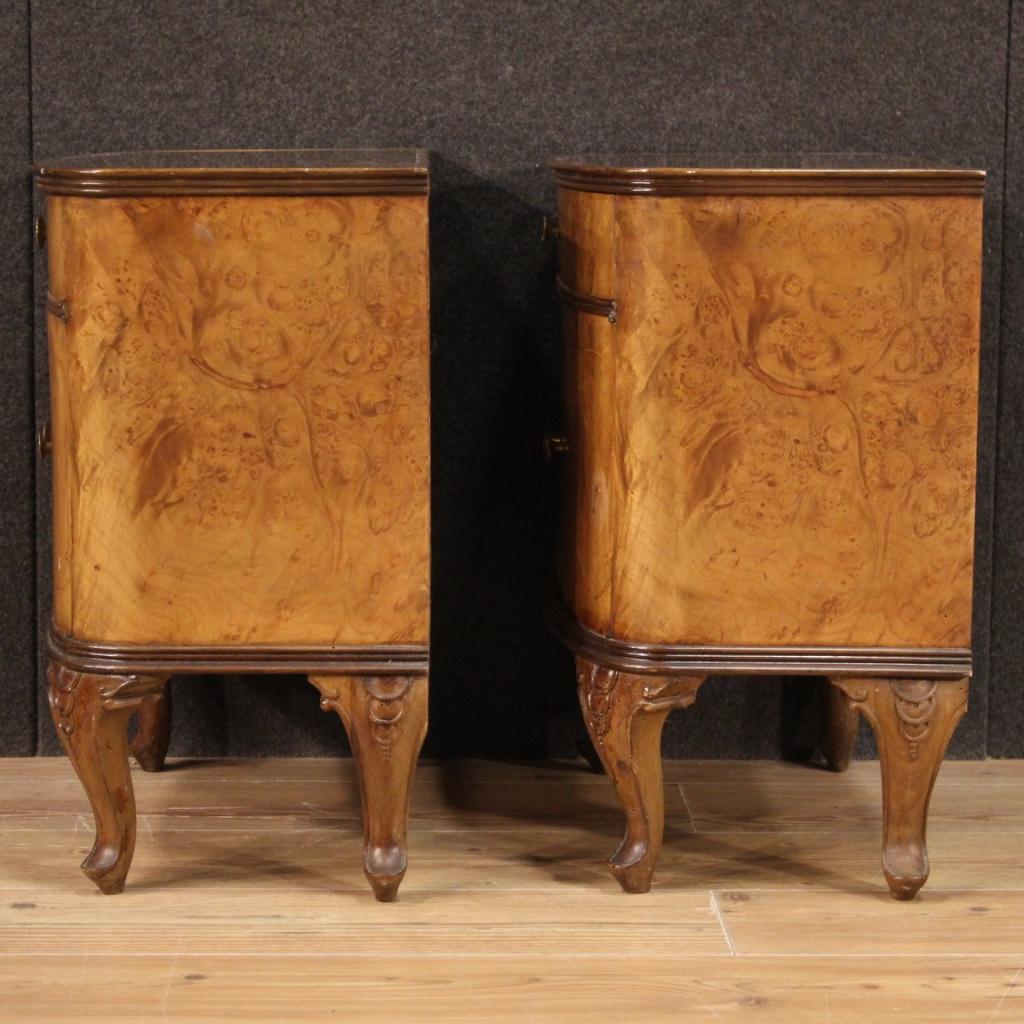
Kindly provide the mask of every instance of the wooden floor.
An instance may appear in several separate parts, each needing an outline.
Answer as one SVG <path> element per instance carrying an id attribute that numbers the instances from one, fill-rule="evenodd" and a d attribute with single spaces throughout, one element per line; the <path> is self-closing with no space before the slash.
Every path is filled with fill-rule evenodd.
<path id="1" fill-rule="evenodd" d="M 421 765 L 414 794 L 409 871 L 396 904 L 376 904 L 361 876 L 358 797 L 348 761 L 319 760 L 179 762 L 159 776 L 134 775 L 140 813 L 138 849 L 125 894 L 102 897 L 77 869 L 93 835 L 84 795 L 64 759 L 0 760 L 0 1022 L 288 1022 L 329 1021 L 758 1022 L 844 1024 L 1003 1024 L 1024 1019 L 1024 762 L 948 763 L 939 778 L 931 819 L 932 878 L 915 903 L 897 904 L 887 894 L 878 861 L 880 800 L 877 763 L 857 763 L 842 777 L 809 767 L 765 762 L 675 762 L 666 764 L 667 836 L 655 887 L 647 896 L 625 896 L 602 866 L 620 832 L 620 817 L 608 780 L 574 765 L 463 762 Z"/>

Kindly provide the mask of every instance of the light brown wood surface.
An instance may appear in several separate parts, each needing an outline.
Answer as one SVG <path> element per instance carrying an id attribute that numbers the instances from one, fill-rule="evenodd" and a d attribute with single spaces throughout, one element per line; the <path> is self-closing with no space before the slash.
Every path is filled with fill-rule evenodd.
<path id="1" fill-rule="evenodd" d="M 677 197 L 609 196 L 562 189 L 559 203 L 561 276 L 570 288 L 617 301 L 616 325 L 590 313 L 567 311 L 569 440 L 575 482 L 567 513 L 575 515 L 561 579 L 572 608 L 591 629 L 631 640 L 672 643 L 970 646 L 981 253 L 981 198 L 972 196 L 773 196 Z"/>
<path id="2" fill-rule="evenodd" d="M 692 706 L 705 677 L 636 675 L 609 670 L 578 656 L 576 663 L 579 699 L 588 734 L 604 768 L 614 784 L 626 816 L 626 829 L 620 844 L 607 861 L 609 869 L 627 893 L 647 893 L 662 846 L 664 823 L 664 790 L 661 767 L 661 741 L 664 722 L 671 711 Z"/>
<path id="3" fill-rule="evenodd" d="M 843 689 L 826 681 L 821 684 L 822 694 L 821 725 L 819 741 L 823 758 L 828 768 L 834 771 L 844 771 L 848 767 L 855 748 L 859 727 L 859 714 L 850 698 Z"/>
<path id="4" fill-rule="evenodd" d="M 426 763 L 413 785 L 410 845 L 414 863 L 396 905 L 376 904 L 359 873 L 360 797 L 352 762 L 324 760 L 175 762 L 159 776 L 133 771 L 141 812 L 132 886 L 114 901 L 83 887 L 74 862 L 91 843 L 91 826 L 79 786 L 65 758 L 0 761 L 0 1021 L 38 1022 L 411 1021 L 675 1022 L 685 1020 L 747 1024 L 1015 1024 L 1024 1018 L 1024 881 L 1020 853 L 1024 831 L 1024 763 L 950 762 L 934 799 L 929 838 L 936 862 L 929 885 L 913 903 L 894 903 L 880 887 L 877 822 L 881 809 L 877 762 L 855 762 L 844 775 L 783 763 L 665 762 L 667 838 L 652 891 L 644 897 L 625 897 L 594 855 L 594 843 L 613 844 L 622 820 L 609 783 L 578 764 Z"/>
<path id="5" fill-rule="evenodd" d="M 876 736 L 881 764 L 883 799 L 883 870 L 891 892 L 897 899 L 912 899 L 927 879 L 930 867 L 926 844 L 927 815 L 932 792 L 951 735 L 967 710 L 969 684 L 966 679 L 957 682 L 926 680 L 886 679 L 836 680 L 835 684 L 849 699 L 852 706 L 868 720 Z"/>
<path id="6" fill-rule="evenodd" d="M 428 682 L 427 677 L 311 675 L 310 681 L 321 693 L 321 709 L 338 713 L 348 735 L 359 784 L 364 828 L 363 869 L 379 901 L 393 901 L 407 868 L 406 840 L 409 811 L 410 785 L 427 729 L 428 713 Z"/>
<path id="7" fill-rule="evenodd" d="M 77 672 L 51 662 L 48 668 L 49 691 L 48 700 L 57 735 L 83 785 L 95 818 L 96 834 L 93 846 L 82 863 L 83 872 L 106 894 L 116 894 L 123 890 L 136 843 L 136 812 L 128 758 L 127 724 L 133 715 L 147 715 L 147 706 L 159 700 L 167 681 L 162 677 L 97 675 Z"/>
<path id="8" fill-rule="evenodd" d="M 48 203 L 49 290 L 70 311 L 66 324 L 49 315 L 54 471 L 54 614 L 58 628 L 79 638 L 124 643 L 238 644 L 425 643 L 428 637 L 429 486 L 427 198 L 418 196 L 93 199 L 51 196 Z"/>
<path id="9" fill-rule="evenodd" d="M 172 703 L 170 683 L 166 681 L 159 695 L 143 704 L 136 714 L 136 730 L 129 746 L 129 751 L 143 770 L 150 772 L 162 771 L 169 745 L 172 720 Z"/>

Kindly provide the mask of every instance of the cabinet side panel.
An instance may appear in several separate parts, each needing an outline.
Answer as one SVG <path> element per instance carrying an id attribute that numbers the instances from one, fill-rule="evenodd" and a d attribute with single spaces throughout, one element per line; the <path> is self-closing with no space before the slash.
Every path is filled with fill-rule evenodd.
<path id="1" fill-rule="evenodd" d="M 982 201 L 972 197 L 776 197 L 622 198 L 617 207 L 618 359 L 615 402 L 621 426 L 620 452 L 627 496 L 614 582 L 613 633 L 651 642 L 969 646 L 975 485 Z"/>
<path id="2" fill-rule="evenodd" d="M 623 506 L 621 466 L 615 437 L 618 429 L 615 401 L 615 329 L 606 317 L 583 312 L 566 303 L 563 307 L 563 327 L 566 349 L 565 379 L 566 427 L 569 449 L 566 460 L 563 499 L 560 586 L 567 603 L 581 621 L 599 632 L 609 628 L 617 532 Z M 575 292 L 608 298 L 614 283 L 614 196 L 559 190 L 559 276 Z"/>
<path id="3" fill-rule="evenodd" d="M 69 404 L 68 373 L 74 358 L 69 347 L 69 326 L 52 312 L 48 301 L 46 313 L 50 391 L 50 415 L 52 447 L 53 531 L 52 558 L 52 611 L 54 622 L 61 631 L 71 632 L 73 625 L 73 580 L 76 564 L 73 554 L 73 537 L 78 490 L 74 477 L 76 461 L 71 455 L 76 445 L 76 426 Z M 68 199 L 53 196 L 46 199 L 47 233 L 48 298 L 66 295 L 67 261 L 75 255 L 74 247 L 68 244 L 66 228 Z"/>
<path id="4" fill-rule="evenodd" d="M 52 331 L 57 623 L 80 638 L 116 642 L 186 644 L 427 642 L 429 592 L 429 374 L 426 198 L 377 196 L 352 198 L 247 198 L 61 199 L 51 257 L 51 288 L 70 310 L 67 327 Z"/>

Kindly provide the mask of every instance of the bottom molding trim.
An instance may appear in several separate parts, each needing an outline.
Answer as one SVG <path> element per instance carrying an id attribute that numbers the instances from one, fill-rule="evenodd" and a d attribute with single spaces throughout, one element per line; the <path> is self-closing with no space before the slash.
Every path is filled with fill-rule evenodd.
<path id="1" fill-rule="evenodd" d="M 47 652 L 54 661 L 74 671 L 104 674 L 207 674 L 230 673 L 279 674 L 309 674 L 424 675 L 429 672 L 429 648 L 425 645 L 329 645 L 287 646 L 283 645 L 179 646 L 139 644 L 121 644 L 82 640 L 60 632 L 51 624 L 47 637 Z"/>
<path id="2" fill-rule="evenodd" d="M 574 653 L 609 669 L 638 674 L 781 675 L 805 675 L 839 677 L 863 676 L 960 679 L 972 676 L 972 656 L 969 648 L 929 648 L 814 645 L 808 646 L 693 645 L 630 641 L 597 633 L 579 622 L 559 597 L 549 601 L 548 616 L 553 631 Z"/>

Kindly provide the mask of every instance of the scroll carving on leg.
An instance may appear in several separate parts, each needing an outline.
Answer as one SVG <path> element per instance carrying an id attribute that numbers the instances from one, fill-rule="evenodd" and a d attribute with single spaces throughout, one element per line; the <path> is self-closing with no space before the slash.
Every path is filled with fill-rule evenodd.
<path id="1" fill-rule="evenodd" d="M 587 729 L 603 764 L 612 779 L 626 815 L 626 831 L 622 841 L 607 863 L 612 873 L 626 892 L 641 893 L 649 890 L 662 842 L 664 826 L 664 803 L 660 743 L 664 722 L 670 711 L 691 705 L 705 677 L 636 675 L 607 669 L 578 656 L 576 660 L 580 702 Z"/>
<path id="2" fill-rule="evenodd" d="M 131 716 L 159 699 L 167 679 L 162 677 L 142 676 L 112 676 L 75 672 L 51 661 L 48 670 L 50 708 L 59 738 L 87 794 L 95 817 L 96 835 L 94 845 L 82 864 L 82 870 L 106 894 L 122 892 L 133 855 L 136 835 L 136 814 L 128 761 L 127 725 Z"/>
<path id="3" fill-rule="evenodd" d="M 136 731 L 130 746 L 130 752 L 142 769 L 148 772 L 159 772 L 163 768 L 170 739 L 171 723 L 171 689 L 168 683 L 157 697 L 144 703 L 136 714 L 137 724 Z"/>
<path id="4" fill-rule="evenodd" d="M 378 900 L 389 901 L 395 898 L 407 866 L 406 842 L 410 788 L 418 756 L 426 733 L 428 681 L 425 676 L 311 676 L 310 680 L 321 693 L 321 708 L 338 712 L 349 737 L 359 781 L 364 825 L 364 872 Z"/>
<path id="5" fill-rule="evenodd" d="M 958 680 L 894 679 L 833 680 L 849 697 L 854 707 L 869 721 L 876 735 L 881 763 L 883 798 L 883 869 L 892 895 L 898 899 L 912 899 L 928 879 L 929 865 L 926 843 L 927 812 L 932 790 L 950 738 L 967 709 L 969 684 L 967 678 Z"/>

